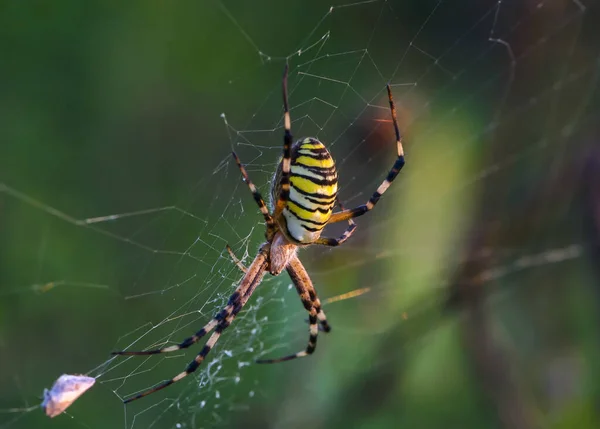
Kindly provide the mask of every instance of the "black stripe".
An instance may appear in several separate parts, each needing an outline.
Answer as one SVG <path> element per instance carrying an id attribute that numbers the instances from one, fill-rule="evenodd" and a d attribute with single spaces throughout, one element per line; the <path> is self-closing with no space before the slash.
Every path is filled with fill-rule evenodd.
<path id="1" fill-rule="evenodd" d="M 305 196 L 313 198 L 317 198 L 325 200 L 325 201 L 321 203 L 327 203 L 334 202 L 337 196 L 337 192 L 335 195 L 331 196 L 318 193 L 313 193 L 307 192 L 294 186 L 294 189 L 301 194 Z"/>
<path id="2" fill-rule="evenodd" d="M 259 206 L 261 208 L 265 206 L 264 202 L 260 193 L 257 189 L 256 192 L 253 193 L 253 196 L 255 201 Z"/>
<path id="3" fill-rule="evenodd" d="M 299 151 L 303 150 L 304 151 L 312 152 L 316 154 L 327 153 L 329 153 L 327 149 L 323 146 L 318 148 L 313 148 L 305 147 L 305 145 L 314 145 L 314 143 L 303 143 L 296 149 Z"/>
<path id="4" fill-rule="evenodd" d="M 336 175 L 337 178 L 337 176 L 335 166 L 330 168 L 323 167 L 309 166 L 299 163 L 297 163 L 292 166 L 299 166 L 315 174 L 327 176 L 328 175 Z"/>
<path id="5" fill-rule="evenodd" d="M 281 188 L 280 192 L 280 196 L 279 199 L 285 201 L 289 200 L 289 189 L 290 188 L 286 189 Z M 282 183 L 283 185 L 283 182 Z M 288 184 L 289 186 L 289 183 Z"/>
<path id="6" fill-rule="evenodd" d="M 339 245 L 339 241 L 333 238 L 324 238 L 326 241 L 326 245 L 331 246 L 337 246 Z"/>
<path id="7" fill-rule="evenodd" d="M 292 178 L 296 177 L 305 179 L 310 181 L 315 184 L 323 186 L 330 186 L 336 184 L 337 184 L 337 178 L 333 180 L 329 180 L 325 179 L 320 180 L 309 176 L 305 176 L 301 174 L 293 173 L 295 174 L 291 174 Z"/>
<path id="8" fill-rule="evenodd" d="M 187 348 L 194 344 L 202 337 L 206 334 L 206 330 L 207 329 L 203 328 L 195 334 L 195 336 L 187 338 L 177 346 L 181 349 Z"/>
<path id="9" fill-rule="evenodd" d="M 305 197 L 308 201 L 314 204 L 318 204 L 324 206 L 328 206 L 332 208 L 335 202 L 335 198 L 332 198 L 331 201 L 325 202 L 314 199 L 309 197 Z"/>
<path id="10" fill-rule="evenodd" d="M 220 333 L 228 327 L 229 327 L 232 321 L 224 320 L 218 325 L 215 331 L 216 332 Z"/>
<path id="11" fill-rule="evenodd" d="M 389 173 L 387 177 L 388 182 L 392 182 L 395 178 L 404 165 L 405 163 L 404 156 L 400 156 L 397 160 Z"/>
<path id="12" fill-rule="evenodd" d="M 198 362 L 195 360 L 193 360 L 187 367 L 185 371 L 188 375 L 189 374 L 193 372 L 200 366 L 200 362 Z"/>
<path id="13" fill-rule="evenodd" d="M 230 311 L 229 311 L 225 308 L 215 315 L 214 319 L 219 322 L 221 321 L 230 314 Z"/>
<path id="14" fill-rule="evenodd" d="M 244 305 L 240 302 L 238 302 L 234 307 L 232 312 L 232 316 L 234 316 L 234 317 L 242 310 L 243 306 Z M 227 321 L 221 322 L 223 323 L 227 322 L 227 327 L 231 323 L 233 319 L 232 320 L 228 322 Z"/>
<path id="15" fill-rule="evenodd" d="M 208 345 L 204 345 L 202 349 L 198 355 L 198 357 L 199 357 L 203 358 L 199 361 L 201 362 L 203 361 L 207 354 L 211 351 L 212 347 Z M 196 360 L 193 361 L 196 362 Z"/>
<path id="16" fill-rule="evenodd" d="M 327 212 L 331 211 L 331 205 L 320 205 L 328 208 L 315 207 L 317 208 L 313 209 L 306 207 L 290 197 L 289 201 L 290 201 L 302 209 L 308 211 L 312 213 L 316 213 L 318 211 L 323 214 L 327 214 Z"/>
<path id="17" fill-rule="evenodd" d="M 317 232 L 322 230 L 323 228 L 323 226 L 322 226 L 318 228 L 313 228 L 305 225 L 301 225 L 303 229 L 304 229 L 310 232 Z M 290 234 L 291 236 L 291 233 Z"/>
<path id="18" fill-rule="evenodd" d="M 369 211 L 368 210 L 367 206 L 363 204 L 363 205 L 351 210 L 352 213 L 352 217 L 357 217 L 362 215 Z"/>
<path id="19" fill-rule="evenodd" d="M 234 304 L 240 299 L 240 295 L 239 291 L 235 291 L 230 297 L 228 301 L 228 305 Z"/>
<path id="20" fill-rule="evenodd" d="M 373 195 L 371 197 L 369 201 L 374 205 L 377 203 L 381 196 L 381 194 L 379 192 L 375 191 Z"/>
<path id="21" fill-rule="evenodd" d="M 303 225 L 301 226 L 305 229 L 312 232 L 316 232 L 322 230 L 322 228 L 328 223 L 326 222 L 318 222 L 306 219 L 300 217 L 295 213 L 291 210 L 288 209 L 288 212 L 291 213 L 294 217 L 302 222 L 310 223 L 319 226 L 321 226 L 321 228 L 316 229 Z"/>
<path id="22" fill-rule="evenodd" d="M 321 160 L 330 159 L 332 158 L 330 154 L 326 149 L 322 152 L 316 152 L 312 149 L 310 149 L 310 153 L 298 153 L 298 156 L 306 156 L 315 159 Z M 309 148 L 304 150 L 309 151 Z"/>

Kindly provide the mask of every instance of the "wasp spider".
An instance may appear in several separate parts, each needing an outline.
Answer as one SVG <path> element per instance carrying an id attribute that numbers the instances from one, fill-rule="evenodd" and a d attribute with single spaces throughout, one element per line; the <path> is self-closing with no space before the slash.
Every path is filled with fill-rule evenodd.
<path id="1" fill-rule="evenodd" d="M 187 348 L 196 343 L 210 331 L 214 331 L 196 357 L 184 371 L 148 390 L 126 399 L 126 404 L 162 389 L 184 378 L 196 370 L 216 343 L 223 331 L 230 325 L 246 303 L 267 272 L 275 276 L 286 270 L 294 283 L 303 305 L 309 315 L 309 340 L 305 349 L 297 353 L 276 359 L 257 360 L 258 363 L 272 363 L 285 361 L 310 355 L 315 351 L 319 324 L 324 332 L 329 332 L 330 328 L 311 279 L 297 255 L 297 248 L 314 244 L 337 246 L 346 241 L 356 229 L 353 219 L 372 210 L 404 165 L 404 154 L 396 117 L 396 112 L 389 84 L 387 90 L 397 145 L 397 159 L 385 179 L 366 203 L 352 209 L 344 209 L 337 199 L 337 175 L 334 161 L 326 147 L 317 138 L 304 138 L 293 143 L 287 93 L 288 66 L 286 66 L 283 78 L 284 132 L 283 154 L 273 179 L 271 194 L 274 208 L 271 214 L 260 193 L 250 179 L 238 156 L 233 151 L 233 156 L 264 218 L 266 225 L 266 242 L 260 246 L 258 254 L 248 268 L 244 267 L 228 248 L 233 260 L 245 274 L 238 287 L 231 296 L 226 306 L 220 311 L 200 330 L 179 344 L 153 350 L 112 352 L 116 355 L 149 355 L 172 352 Z M 326 225 L 347 220 L 349 226 L 339 238 L 326 238 L 320 236 Z M 332 213 L 336 201 L 340 207 L 340 211 Z"/>

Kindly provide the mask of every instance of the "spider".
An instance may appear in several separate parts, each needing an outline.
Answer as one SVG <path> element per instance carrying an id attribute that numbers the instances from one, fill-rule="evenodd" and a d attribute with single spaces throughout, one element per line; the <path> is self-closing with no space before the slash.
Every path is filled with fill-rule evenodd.
<path id="1" fill-rule="evenodd" d="M 389 187 L 405 163 L 401 136 L 398 127 L 394 102 L 389 83 L 387 91 L 397 145 L 397 159 L 387 176 L 366 203 L 353 209 L 345 209 L 337 198 L 337 175 L 335 163 L 326 147 L 317 138 L 304 138 L 293 143 L 287 91 L 288 68 L 286 64 L 282 84 L 284 111 L 284 131 L 283 154 L 275 173 L 271 187 L 271 194 L 274 210 L 270 213 L 260 193 L 249 177 L 237 154 L 231 153 L 266 222 L 265 240 L 253 261 L 247 269 L 235 256 L 228 245 L 227 249 L 236 265 L 245 273 L 239 285 L 230 297 L 226 306 L 210 321 L 196 333 L 179 344 L 147 351 L 116 351 L 112 355 L 151 355 L 176 351 L 190 347 L 214 329 L 212 334 L 195 358 L 184 371 L 150 389 L 124 400 L 128 403 L 170 386 L 196 371 L 226 328 L 230 325 L 249 299 L 267 272 L 274 276 L 279 275 L 283 270 L 287 271 L 309 316 L 309 339 L 306 348 L 300 352 L 279 358 L 258 360 L 257 363 L 275 363 L 308 356 L 315 351 L 319 326 L 327 333 L 331 330 L 311 279 L 297 255 L 298 248 L 314 244 L 337 246 L 345 242 L 354 232 L 357 226 L 353 219 L 373 209 L 382 195 Z M 348 221 L 348 227 L 339 238 L 320 237 L 325 225 Z M 335 203 L 340 207 L 340 211 L 333 213 Z"/>

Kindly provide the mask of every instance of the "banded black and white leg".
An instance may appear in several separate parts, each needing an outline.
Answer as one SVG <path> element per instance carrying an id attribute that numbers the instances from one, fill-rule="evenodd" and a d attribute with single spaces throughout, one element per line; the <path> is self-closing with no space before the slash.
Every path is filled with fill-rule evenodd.
<path id="1" fill-rule="evenodd" d="M 237 154 L 232 150 L 232 154 L 241 173 L 244 181 L 248 186 L 252 194 L 254 199 L 258 206 L 260 211 L 264 217 L 267 227 L 271 228 L 274 224 L 273 216 L 271 216 L 259 190 L 256 187 L 251 180 L 246 170 L 242 164 Z"/>
<path id="2" fill-rule="evenodd" d="M 353 209 L 344 210 L 332 214 L 328 223 L 334 223 L 343 221 L 360 216 L 373 209 L 381 197 L 387 190 L 405 164 L 404 153 L 402 143 L 402 137 L 399 130 L 397 122 L 396 108 L 393 99 L 390 85 L 388 83 L 387 89 L 390 108 L 395 132 L 397 147 L 397 158 L 387 176 L 371 197 L 366 204 L 361 205 Z M 331 245 L 336 245 L 333 241 Z M 330 244 L 328 243 L 318 243 L 321 244 Z"/>
<path id="3" fill-rule="evenodd" d="M 134 400 L 141 398 L 164 388 L 184 378 L 191 373 L 195 372 L 215 345 L 224 330 L 229 327 L 244 306 L 254 290 L 255 286 L 260 282 L 255 279 L 253 283 L 254 287 L 238 299 L 233 308 L 232 312 L 223 320 L 218 324 L 214 332 L 209 338 L 201 350 L 192 362 L 190 362 L 185 370 L 170 380 L 165 381 L 154 388 L 128 399 L 123 402 L 128 403 Z M 264 269 L 262 274 L 264 275 Z"/>
<path id="4" fill-rule="evenodd" d="M 297 353 L 274 359 L 263 359 L 257 360 L 257 363 L 277 363 L 291 360 L 307 356 L 313 353 L 316 348 L 319 329 L 319 313 L 323 319 L 322 323 L 325 329 L 330 330 L 330 328 L 323 312 L 317 308 L 315 304 L 316 292 L 308 274 L 296 255 L 290 261 L 286 269 L 292 280 L 304 307 L 309 312 L 309 340 L 305 349 Z"/>
<path id="5" fill-rule="evenodd" d="M 230 297 L 226 306 L 207 324 L 193 335 L 179 344 L 158 349 L 142 351 L 120 351 L 112 352 L 112 355 L 152 355 L 172 352 L 185 349 L 196 343 L 210 331 L 215 330 L 193 361 L 189 363 L 186 369 L 171 379 L 165 381 L 146 391 L 126 399 L 123 403 L 128 403 L 165 388 L 179 381 L 196 370 L 216 343 L 223 330 L 227 328 L 245 304 L 266 273 L 267 264 L 267 251 L 261 250 L 247 271 L 239 286 Z"/>
<path id="6" fill-rule="evenodd" d="M 313 302 L 313 305 L 317 313 L 317 318 L 320 325 L 321 330 L 327 333 L 331 331 L 331 327 L 327 320 L 327 318 L 322 308 L 322 305 L 317 295 L 316 290 L 313 285 L 309 284 L 314 287 L 310 288 L 309 289 L 309 293 Z"/>
<path id="7" fill-rule="evenodd" d="M 345 232 L 338 238 L 333 238 L 321 237 L 315 241 L 315 244 L 318 244 L 330 246 L 338 246 L 346 241 L 354 233 L 357 226 L 352 217 L 347 219 L 349 225 Z M 336 201 L 342 212 L 345 211 L 345 207 L 336 196 Z"/>
<path id="8" fill-rule="evenodd" d="M 291 132 L 291 120 L 289 111 L 288 94 L 288 77 L 289 65 L 286 64 L 283 77 L 282 84 L 284 111 L 284 138 L 282 158 L 282 166 L 279 195 L 274 210 L 273 216 L 276 220 L 284 209 L 289 198 L 290 190 L 291 162 L 291 150 L 293 139 Z"/>
<path id="9" fill-rule="evenodd" d="M 230 324 L 233 319 L 231 313 L 228 317 L 219 323 L 213 334 L 209 338 L 201 350 L 191 363 L 190 362 L 185 370 L 171 379 L 165 381 L 148 390 L 124 400 L 123 403 L 126 404 L 163 389 L 177 382 L 196 371 L 197 369 L 214 346 L 219 338 L 223 330 Z M 125 353 L 117 353 L 120 354 L 127 354 Z M 137 354 L 144 354 L 142 353 L 134 353 Z"/>

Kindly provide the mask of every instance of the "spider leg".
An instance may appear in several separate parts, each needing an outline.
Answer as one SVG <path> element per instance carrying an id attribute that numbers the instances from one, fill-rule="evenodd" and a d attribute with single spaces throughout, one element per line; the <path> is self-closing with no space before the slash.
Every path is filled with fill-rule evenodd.
<path id="1" fill-rule="evenodd" d="M 349 225 L 346 231 L 338 238 L 333 238 L 321 237 L 313 243 L 330 246 L 337 246 L 343 243 L 354 233 L 357 226 L 353 219 L 347 219 Z M 345 212 L 345 208 L 339 199 L 340 198 L 336 198 L 337 203 L 341 210 Z"/>
<path id="2" fill-rule="evenodd" d="M 316 348 L 316 343 L 319 331 L 317 321 L 316 310 L 312 306 L 309 311 L 309 316 L 310 332 L 309 341 L 306 349 L 296 353 L 279 358 L 273 359 L 262 359 L 256 360 L 256 363 L 261 364 L 269 364 L 282 362 L 298 358 L 307 356 L 313 353 Z"/>
<path id="3" fill-rule="evenodd" d="M 320 328 L 327 333 L 331 331 L 331 327 L 328 322 L 325 314 L 322 308 L 321 303 L 319 299 L 316 294 L 316 291 L 313 286 L 311 295 L 313 299 L 313 304 L 317 313 L 317 317 L 320 324 Z"/>
<path id="4" fill-rule="evenodd" d="M 275 205 L 273 217 L 276 218 L 281 214 L 289 198 L 290 188 L 291 154 L 291 149 L 293 138 L 291 132 L 291 122 L 289 110 L 288 95 L 288 90 L 287 86 L 289 65 L 286 64 L 283 77 L 282 86 L 284 109 L 284 139 L 282 161 L 282 172 L 280 182 L 280 190 L 278 199 Z"/>
<path id="5" fill-rule="evenodd" d="M 152 350 L 140 351 L 117 351 L 110 353 L 113 355 L 151 355 L 176 351 L 187 348 L 199 341 L 205 335 L 216 327 L 222 321 L 231 315 L 237 304 L 243 300 L 248 288 L 249 288 L 254 277 L 258 275 L 263 264 L 265 264 L 265 256 L 260 252 L 250 268 L 250 274 L 246 273 L 239 286 L 230 297 L 227 304 L 220 312 L 216 314 L 214 318 L 201 329 L 192 336 L 187 338 L 179 344 Z"/>
<path id="6" fill-rule="evenodd" d="M 139 394 L 131 397 L 124 400 L 123 403 L 126 404 L 163 389 L 179 381 L 196 370 L 204 360 L 206 356 L 214 346 L 225 328 L 222 328 L 222 324 L 219 325 L 215 331 L 210 337 L 200 352 L 193 361 L 189 363 L 186 369 L 171 379 L 163 382 L 154 387 Z M 226 322 L 232 320 L 231 315 L 222 322 Z M 228 323 L 225 327 L 229 326 Z"/>
<path id="7" fill-rule="evenodd" d="M 314 243 L 319 244 L 333 246 L 337 246 L 345 242 L 354 232 L 357 226 L 353 219 L 349 217 L 348 222 L 349 226 L 345 232 L 338 238 L 320 238 Z M 314 286 L 310 283 L 312 290 L 312 299 L 317 312 L 317 316 L 319 320 L 321 327 L 324 332 L 330 332 L 331 328 L 327 321 L 326 316 L 321 307 L 321 303 L 316 293 Z M 343 204 L 336 196 L 336 201 L 341 210 L 346 210 Z"/>
<path id="8" fill-rule="evenodd" d="M 234 305 L 230 298 L 230 301 L 227 306 L 222 309 L 217 315 L 201 329 L 194 334 L 178 344 L 161 348 L 141 351 L 115 351 L 111 352 L 111 355 L 133 356 L 134 355 L 151 355 L 172 352 L 187 348 L 199 341 L 203 337 L 210 332 L 225 318 L 233 311 Z M 232 299 L 237 293 L 235 291 Z"/>
<path id="9" fill-rule="evenodd" d="M 226 247 L 226 251 L 227 250 L 231 258 L 236 265 L 242 272 L 246 273 L 247 269 L 243 264 L 240 259 L 238 259 L 229 245 L 227 243 Z"/>
<path id="10" fill-rule="evenodd" d="M 332 214 L 328 223 L 334 223 L 360 216 L 373 209 L 381 197 L 389 187 L 400 171 L 405 164 L 404 153 L 402 143 L 402 138 L 397 123 L 396 110 L 389 83 L 387 87 L 388 96 L 397 143 L 397 158 L 393 166 L 384 180 L 371 197 L 366 204 L 361 205 L 353 209 L 345 210 Z"/>
<path id="11" fill-rule="evenodd" d="M 265 220 L 268 227 L 274 225 L 273 219 L 269 213 L 266 205 L 260 193 L 249 177 L 248 173 L 242 164 L 237 154 L 232 150 L 232 155 L 234 158 L 238 167 L 240 170 L 244 181 L 248 186 Z"/>
<path id="12" fill-rule="evenodd" d="M 328 322 L 325 314 L 322 309 L 322 305 L 319 299 L 316 294 L 316 291 L 313 286 L 312 290 L 309 289 L 309 293 L 313 302 L 314 307 L 317 312 L 317 318 L 319 322 L 320 326 L 319 325 L 319 330 L 327 333 L 331 331 L 331 327 Z M 309 319 L 305 319 L 305 322 L 309 323 Z"/>
<path id="13" fill-rule="evenodd" d="M 214 333 L 210 336 L 205 345 L 192 362 L 189 363 L 185 370 L 174 377 L 161 383 L 150 389 L 124 400 L 125 404 L 136 400 L 163 389 L 177 382 L 196 371 L 205 358 L 212 349 L 225 329 L 229 326 L 246 303 L 266 273 L 267 262 L 265 254 L 259 253 L 255 260 L 249 268 L 248 272 L 244 277 L 240 285 L 232 297 L 236 296 L 235 303 L 228 315 L 221 320 L 216 328 Z"/>
<path id="14" fill-rule="evenodd" d="M 309 340 L 305 350 L 276 359 L 262 359 L 255 361 L 260 364 L 267 363 L 277 363 L 307 356 L 313 353 L 316 348 L 319 328 L 318 329 L 319 312 L 312 297 L 316 297 L 316 292 L 308 274 L 297 256 L 294 256 L 286 268 L 296 288 L 304 307 L 309 313 Z M 320 309 L 324 322 L 324 328 L 330 329 L 324 314 Z"/>

